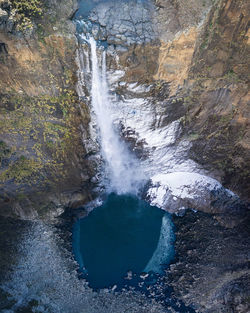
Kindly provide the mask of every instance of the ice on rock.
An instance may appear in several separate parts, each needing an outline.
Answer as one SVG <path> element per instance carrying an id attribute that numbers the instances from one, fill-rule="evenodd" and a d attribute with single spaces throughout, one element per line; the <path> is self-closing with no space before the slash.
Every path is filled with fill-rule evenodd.
<path id="1" fill-rule="evenodd" d="M 213 191 L 224 190 L 225 198 L 236 197 L 231 191 L 224 188 L 217 180 L 202 174 L 189 172 L 175 172 L 171 173 L 161 174 L 154 175 L 151 179 L 152 184 L 148 190 L 147 195 L 150 200 L 151 204 L 163 208 L 168 208 L 172 212 L 177 212 L 185 207 L 197 208 L 205 210 L 211 204 Z"/>
<path id="2" fill-rule="evenodd" d="M 126 96 L 126 90 L 123 98 L 115 101 L 111 105 L 113 118 L 116 123 L 122 122 L 125 129 L 133 131 L 139 142 L 143 142 L 143 148 L 147 153 L 147 157 L 141 161 L 142 167 L 146 176 L 152 181 L 151 186 L 147 193 L 147 197 L 152 204 L 162 208 L 165 208 L 171 212 L 176 212 L 184 207 L 199 208 L 204 209 L 208 207 L 212 200 L 211 192 L 214 190 L 223 189 L 228 198 L 236 195 L 226 189 L 217 181 L 209 176 L 209 173 L 193 160 L 189 159 L 188 152 L 192 143 L 185 139 L 179 140 L 182 130 L 181 122 L 178 120 L 172 122 L 163 127 L 158 127 L 162 112 L 154 106 L 150 97 L 140 96 L 139 92 L 146 91 L 145 86 L 137 83 L 121 84 L 129 92 L 137 93 L 134 98 Z"/>

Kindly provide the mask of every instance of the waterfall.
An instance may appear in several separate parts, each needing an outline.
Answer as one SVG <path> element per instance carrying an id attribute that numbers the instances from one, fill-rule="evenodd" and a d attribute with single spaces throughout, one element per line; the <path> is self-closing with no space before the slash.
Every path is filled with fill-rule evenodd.
<path id="1" fill-rule="evenodd" d="M 105 172 L 107 179 L 106 188 L 108 192 L 115 192 L 118 194 L 130 193 L 137 194 L 143 182 L 144 178 L 137 159 L 135 157 L 129 150 L 125 143 L 121 139 L 116 129 L 115 131 L 111 108 L 106 73 L 106 51 L 102 50 L 101 61 L 99 64 L 97 42 L 91 37 L 86 41 L 90 44 L 91 52 L 92 75 L 91 84 L 91 104 L 95 114 L 99 130 L 101 151 L 102 156 L 105 162 Z"/>

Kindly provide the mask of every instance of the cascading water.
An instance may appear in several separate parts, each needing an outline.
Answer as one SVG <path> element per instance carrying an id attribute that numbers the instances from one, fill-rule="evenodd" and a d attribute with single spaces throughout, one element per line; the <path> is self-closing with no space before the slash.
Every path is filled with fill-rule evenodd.
<path id="1" fill-rule="evenodd" d="M 135 157 L 129 151 L 125 143 L 120 140 L 118 132 L 114 128 L 112 113 L 110 109 L 110 103 L 106 73 L 106 53 L 104 49 L 101 54 L 102 59 L 99 65 L 97 51 L 97 42 L 91 37 L 86 41 L 89 43 L 91 50 L 92 71 L 91 90 L 91 103 L 96 116 L 97 122 L 100 132 L 100 138 L 101 152 L 105 162 L 105 170 L 108 178 L 108 182 L 106 185 L 107 192 L 115 192 L 118 194 L 124 194 L 126 193 L 137 194 L 145 178 Z"/>
<path id="2" fill-rule="evenodd" d="M 80 34 L 80 39 L 86 43 L 79 49 L 78 63 L 81 68 L 79 75 L 79 86 L 78 90 L 82 90 L 81 86 L 87 86 L 90 92 L 91 98 L 92 118 L 96 121 L 97 139 L 100 145 L 101 154 L 104 161 L 104 179 L 105 190 L 108 196 L 104 204 L 91 212 L 87 218 L 79 220 L 74 226 L 73 239 L 73 247 L 75 256 L 85 277 L 93 288 L 100 288 L 109 287 L 115 284 L 122 286 L 128 283 L 124 278 L 130 269 L 137 275 L 144 271 L 158 274 L 162 273 L 162 265 L 169 263 L 173 256 L 174 251 L 173 247 L 174 235 L 172 230 L 173 226 L 169 215 L 157 207 L 153 207 L 136 197 L 145 183 L 146 178 L 142 172 L 139 162 L 120 137 L 115 125 L 114 115 L 115 103 L 109 94 L 106 64 L 106 52 L 103 46 L 98 47 L 98 43 L 92 36 Z M 91 72 L 91 84 L 88 86 L 89 74 Z M 91 58 L 91 62 L 87 59 L 88 54 Z M 87 27 L 83 21 L 82 25 Z M 88 64 L 91 64 L 91 71 Z"/>

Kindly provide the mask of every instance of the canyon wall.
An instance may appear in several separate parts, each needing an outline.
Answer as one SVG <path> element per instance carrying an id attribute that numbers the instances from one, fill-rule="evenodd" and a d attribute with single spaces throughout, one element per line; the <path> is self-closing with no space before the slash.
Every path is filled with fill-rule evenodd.
<path id="1" fill-rule="evenodd" d="M 70 19 L 74 13 L 77 7 L 76 1 L 46 1 L 35 4 L 30 13 L 26 7 L 23 11 L 15 7 L 17 1 L 1 1 L 0 32 L 0 108 L 1 112 L 0 119 L 0 206 L 1 215 L 10 216 L 19 216 L 23 218 L 33 218 L 39 215 L 53 214 L 67 205 L 80 205 L 89 200 L 89 181 L 93 171 L 84 158 L 87 152 L 83 144 L 83 139 L 88 137 L 89 112 L 84 102 L 80 101 L 75 90 L 77 79 L 76 75 L 77 69 L 75 59 L 77 44 L 75 36 L 75 28 Z"/>
<path id="2" fill-rule="evenodd" d="M 164 300 L 164 286 L 171 286 L 178 300 L 200 312 L 249 312 L 249 278 L 247 250 L 249 246 L 247 207 L 232 191 L 239 195 L 243 200 L 249 200 L 249 101 L 248 84 L 249 62 L 249 34 L 248 23 L 250 8 L 247 0 L 208 0 L 102 1 L 96 0 L 94 7 L 84 8 L 84 15 L 88 11 L 90 25 L 86 31 L 107 48 L 107 75 L 109 83 L 112 110 L 116 129 L 141 161 L 142 166 L 150 178 L 144 195 L 148 201 L 171 212 L 176 226 L 176 258 L 159 288 Z M 0 212 L 2 229 L 1 247 L 14 247 L 2 253 L 2 268 L 9 270 L 11 257 L 17 261 L 16 243 L 30 223 L 22 220 L 42 218 L 54 224 L 53 218 L 68 210 L 70 222 L 63 220 L 62 237 L 68 245 L 72 220 L 72 209 L 81 207 L 96 197 L 100 183 L 96 174 L 100 168 L 101 158 L 96 135 L 98 128 L 91 113 L 89 88 L 90 70 L 87 74 L 80 98 L 76 90 L 79 76 L 79 50 L 89 51 L 86 42 L 77 41 L 75 24 L 71 20 L 76 16 L 80 20 L 81 10 L 77 11 L 77 0 L 56 0 L 36 1 L 0 0 Z M 36 235 L 35 248 L 37 243 L 48 242 Z M 74 288 L 73 295 L 81 299 L 82 295 Z M 42 238 L 46 238 L 46 227 L 42 228 Z M 86 212 L 79 210 L 74 217 L 78 217 Z M 85 53 L 86 60 L 90 63 L 89 54 Z M 63 303 L 69 305 L 68 296 Z M 6 274 L 1 273 L 0 280 Z"/>
<path id="3" fill-rule="evenodd" d="M 91 12 L 90 19 L 96 26 L 92 31 L 98 39 L 107 41 L 109 46 L 108 69 L 125 71 L 120 80 L 127 84 L 131 83 L 151 85 L 150 92 L 144 93 L 142 97 L 151 99 L 152 112 L 156 110 L 154 124 L 160 129 L 178 118 L 181 123 L 181 131 L 177 139 L 190 142 L 186 156 L 201 166 L 211 176 L 244 198 L 249 196 L 249 130 L 247 104 L 249 98 L 247 83 L 249 44 L 247 22 L 249 7 L 246 1 L 202 1 L 194 0 L 188 3 L 180 0 L 172 1 L 161 0 L 145 4 L 142 10 L 136 2 L 124 5 L 123 14 L 115 15 L 117 3 L 107 5 L 105 16 L 100 13 L 106 5 L 101 3 Z M 80 101 L 75 91 L 77 66 L 75 60 L 77 44 L 74 25 L 71 20 L 77 8 L 77 1 L 64 1 L 59 4 L 55 1 L 45 1 L 31 12 L 16 8 L 16 1 L 2 1 L 0 22 L 1 120 L 1 139 L 0 144 L 1 168 L 0 172 L 1 186 L 1 214 L 31 215 L 38 210 L 50 212 L 57 207 L 77 206 L 91 200 L 91 178 L 95 175 L 97 164 L 89 155 L 95 154 L 95 144 L 90 149 L 83 143 L 91 139 L 89 133 L 89 110 L 84 101 Z M 120 85 L 114 89 L 120 95 L 134 92 Z M 141 142 L 134 148 L 145 154 L 146 148 Z M 133 142 L 125 126 L 123 130 L 128 141 Z M 120 61 L 115 62 L 115 54 Z M 27 209 L 36 206 L 34 211 Z"/>

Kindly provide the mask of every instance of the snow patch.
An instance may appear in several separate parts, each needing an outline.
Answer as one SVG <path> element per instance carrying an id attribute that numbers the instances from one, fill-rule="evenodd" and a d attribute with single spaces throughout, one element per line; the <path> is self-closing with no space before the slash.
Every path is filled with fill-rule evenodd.
<path id="1" fill-rule="evenodd" d="M 223 191 L 223 196 L 226 202 L 231 198 L 237 196 L 229 190 L 224 188 L 218 181 L 210 177 L 198 173 L 184 172 L 174 172 L 172 173 L 160 174 L 154 175 L 151 179 L 152 184 L 151 185 L 147 192 L 147 196 L 151 204 L 163 208 L 167 208 L 171 212 L 177 213 L 185 207 L 198 208 L 205 211 L 207 207 L 211 206 L 211 202 L 213 199 L 213 192 L 217 191 L 219 196 L 219 191 Z"/>
<path id="2" fill-rule="evenodd" d="M 216 180 L 210 177 L 196 173 L 182 172 L 173 172 L 175 173 L 161 174 L 155 175 L 152 179 L 153 184 L 160 184 L 171 191 L 172 195 L 178 198 L 195 198 L 196 196 L 195 189 L 202 189 L 211 190 L 222 187 L 220 183 Z"/>
<path id="3" fill-rule="evenodd" d="M 142 85 L 141 85 L 136 82 L 137 83 L 131 83 L 127 85 L 127 90 L 131 92 L 138 93 L 146 93 L 150 91 L 151 87 L 152 86 Z"/>
<path id="4" fill-rule="evenodd" d="M 125 71 L 121 70 L 116 70 L 114 71 L 109 71 L 108 75 L 107 76 L 108 81 L 109 85 L 114 85 L 112 84 L 118 83 L 118 80 L 119 82 L 121 78 L 125 75 Z"/>

